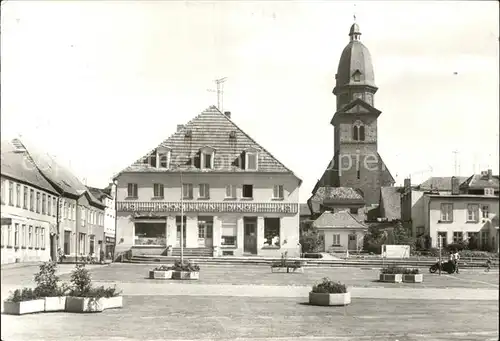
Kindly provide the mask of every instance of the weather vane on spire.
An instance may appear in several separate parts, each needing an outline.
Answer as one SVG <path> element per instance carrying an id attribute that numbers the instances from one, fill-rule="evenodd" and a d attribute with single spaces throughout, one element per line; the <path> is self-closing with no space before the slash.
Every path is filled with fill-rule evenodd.
<path id="1" fill-rule="evenodd" d="M 354 10 L 353 17 L 355 23 L 356 21 L 356 4 L 354 4 Z"/>

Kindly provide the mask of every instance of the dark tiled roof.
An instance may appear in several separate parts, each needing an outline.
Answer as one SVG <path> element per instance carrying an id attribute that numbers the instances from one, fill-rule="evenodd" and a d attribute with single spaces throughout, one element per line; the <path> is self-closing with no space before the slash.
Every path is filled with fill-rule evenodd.
<path id="1" fill-rule="evenodd" d="M 352 201 L 363 201 L 363 196 L 359 192 L 352 188 L 348 187 L 332 187 L 326 186 L 328 187 L 321 187 L 317 189 L 315 194 L 311 198 L 312 201 L 321 201 L 321 202 L 329 200 L 336 201 L 341 201 L 345 200 Z"/>
<path id="2" fill-rule="evenodd" d="M 88 190 L 93 196 L 101 201 L 103 197 L 107 197 L 110 198 L 110 195 L 106 193 L 104 189 L 101 189 L 89 186 L 86 186 Z"/>
<path id="3" fill-rule="evenodd" d="M 419 189 L 425 191 L 433 189 L 435 190 L 442 191 L 451 191 L 451 181 L 452 177 L 431 177 L 419 185 Z M 466 177 L 459 177 L 461 176 L 457 177 L 459 181 L 459 184 L 461 184 L 468 178 Z"/>
<path id="4" fill-rule="evenodd" d="M 115 178 L 121 173 L 132 172 L 168 172 L 181 170 L 185 172 L 249 172 L 237 165 L 237 159 L 246 150 L 252 148 L 259 150 L 258 157 L 258 172 L 279 173 L 294 173 L 286 167 L 273 156 L 238 127 L 234 122 L 215 107 L 211 106 L 189 122 L 183 127 L 131 165 L 119 173 Z M 171 149 L 171 160 L 169 169 L 152 167 L 142 162 L 159 147 L 166 147 Z M 192 160 L 201 148 L 209 146 L 216 150 L 214 160 L 214 169 L 200 169 L 192 165 Z M 187 131 L 191 131 L 191 137 L 186 137 Z M 234 138 L 229 137 L 234 133 Z"/>
<path id="5" fill-rule="evenodd" d="M 9 177 L 32 185 L 38 188 L 46 190 L 54 194 L 58 194 L 57 190 L 47 181 L 39 171 L 27 153 L 23 148 L 18 148 L 8 141 L 1 141 L 1 174 Z"/>
<path id="6" fill-rule="evenodd" d="M 74 175 L 67 169 L 55 162 L 54 158 L 47 154 L 40 151 L 32 145 L 25 142 L 21 142 L 19 139 L 15 139 L 11 142 L 19 148 L 25 149 L 27 157 L 34 163 L 40 172 L 57 191 L 67 193 L 79 197 L 84 194 L 86 194 L 90 202 L 102 206 L 102 202 L 96 198 L 89 192 L 84 184 Z"/>
<path id="7" fill-rule="evenodd" d="M 380 217 L 385 218 L 389 220 L 397 220 L 401 219 L 401 195 L 400 193 L 401 187 L 381 187 L 381 194 L 380 213 Z"/>
<path id="8" fill-rule="evenodd" d="M 28 144 L 24 141 L 22 142 L 16 139 L 16 143 L 20 143 L 25 147 L 33 161 L 44 176 L 55 186 L 66 193 L 77 196 L 84 194 L 87 190 L 84 184 L 66 168 L 60 165 L 49 155 L 40 151 L 31 144 Z"/>
<path id="9" fill-rule="evenodd" d="M 347 211 L 342 211 L 334 213 L 328 211 L 325 212 L 313 222 L 313 226 L 317 228 L 344 228 L 348 229 L 355 228 L 366 228 L 366 226 L 355 219 L 353 215 L 352 215 Z"/>
<path id="10" fill-rule="evenodd" d="M 479 174 L 475 174 L 461 182 L 461 187 L 471 189 L 478 189 L 493 188 L 497 191 L 499 188 L 499 175 L 492 175 L 490 180 L 487 175 Z"/>
<path id="11" fill-rule="evenodd" d="M 311 214 L 311 212 L 307 204 L 303 204 L 303 203 L 299 205 L 299 209 L 300 211 L 299 215 L 302 216 L 310 216 Z"/>

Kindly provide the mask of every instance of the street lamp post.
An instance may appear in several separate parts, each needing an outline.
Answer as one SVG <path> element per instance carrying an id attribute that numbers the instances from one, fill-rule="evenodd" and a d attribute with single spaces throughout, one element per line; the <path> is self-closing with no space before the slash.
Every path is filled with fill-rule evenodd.
<path id="1" fill-rule="evenodd" d="M 183 245 L 184 237 L 184 230 L 183 232 L 184 226 L 184 222 L 183 224 L 184 217 L 183 198 L 183 187 L 182 170 L 180 170 L 180 176 L 181 196 L 180 200 L 181 204 L 181 216 L 180 235 L 180 256 L 181 264 L 183 264 L 183 253 L 184 249 Z"/>

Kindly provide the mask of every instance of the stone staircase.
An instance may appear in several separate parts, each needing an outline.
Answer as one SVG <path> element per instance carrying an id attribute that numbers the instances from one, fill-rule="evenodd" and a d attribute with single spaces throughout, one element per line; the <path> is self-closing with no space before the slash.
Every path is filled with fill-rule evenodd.
<path id="1" fill-rule="evenodd" d="M 200 257 L 211 257 L 213 256 L 213 252 L 212 248 L 206 247 L 202 247 L 204 248 L 184 248 L 183 253 L 184 257 L 191 257 L 195 258 Z M 176 247 L 172 249 L 172 256 L 175 257 L 180 257 L 181 253 L 181 251 L 180 247 Z"/>

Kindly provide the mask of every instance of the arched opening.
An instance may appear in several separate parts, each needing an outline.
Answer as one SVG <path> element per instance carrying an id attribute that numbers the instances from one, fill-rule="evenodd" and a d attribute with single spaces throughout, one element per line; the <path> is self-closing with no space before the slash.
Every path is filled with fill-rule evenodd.
<path id="1" fill-rule="evenodd" d="M 360 141 L 364 141 L 365 139 L 365 129 L 363 125 L 362 124 L 359 128 L 359 139 Z"/>
<path id="2" fill-rule="evenodd" d="M 359 128 L 358 126 L 354 126 L 353 129 L 353 140 L 357 141 L 359 137 Z"/>

